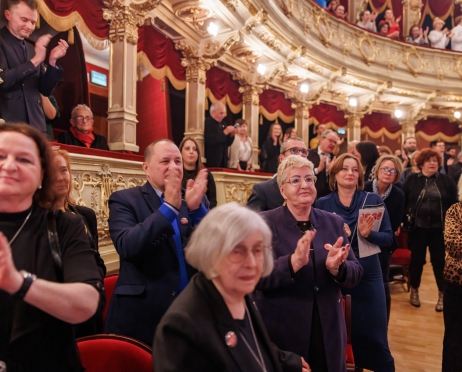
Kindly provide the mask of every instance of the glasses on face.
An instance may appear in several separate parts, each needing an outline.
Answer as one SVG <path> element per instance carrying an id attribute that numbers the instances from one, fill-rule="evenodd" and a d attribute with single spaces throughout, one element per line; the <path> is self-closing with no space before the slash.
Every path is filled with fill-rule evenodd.
<path id="1" fill-rule="evenodd" d="M 258 245 L 250 249 L 241 246 L 237 246 L 229 253 L 228 258 L 232 263 L 241 263 L 245 261 L 250 253 L 251 252 L 253 256 L 256 261 L 261 261 L 264 259 L 264 255 L 265 249 L 271 249 L 262 245 Z"/>
<path id="2" fill-rule="evenodd" d="M 303 178 L 299 176 L 294 176 L 289 179 L 290 180 L 284 183 L 289 183 L 293 186 L 296 187 L 301 186 L 303 181 L 308 185 L 315 185 L 317 178 L 318 177 L 311 175 L 309 175 Z"/>
<path id="3" fill-rule="evenodd" d="M 86 117 L 81 116 L 77 116 L 73 118 L 77 121 L 80 122 L 86 121 L 90 122 L 88 121 L 93 121 L 93 117 L 86 116 Z"/>
<path id="4" fill-rule="evenodd" d="M 306 149 L 301 149 L 294 147 L 289 149 L 288 149 L 284 151 L 284 153 L 289 152 L 293 155 L 299 155 L 299 154 L 305 157 L 307 157 L 308 153 L 308 150 Z"/>
<path id="5" fill-rule="evenodd" d="M 381 168 L 379 169 L 384 173 L 388 173 L 386 174 L 391 173 L 389 174 L 393 175 L 397 173 L 396 169 L 390 169 L 386 167 Z"/>

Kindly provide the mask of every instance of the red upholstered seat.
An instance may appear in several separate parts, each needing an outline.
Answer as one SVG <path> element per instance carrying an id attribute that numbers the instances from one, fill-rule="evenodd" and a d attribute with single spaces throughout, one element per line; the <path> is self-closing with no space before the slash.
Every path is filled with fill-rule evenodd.
<path id="1" fill-rule="evenodd" d="M 411 251 L 406 248 L 398 248 L 393 252 L 391 260 L 391 267 L 396 266 L 400 266 L 402 269 L 402 277 L 400 278 L 392 277 L 394 278 L 389 280 L 392 282 L 399 282 L 406 285 L 408 292 L 410 289 L 410 279 L 409 268 L 411 257 Z"/>
<path id="2" fill-rule="evenodd" d="M 125 372 L 129 371 L 144 372 L 153 372 L 152 359 L 152 352 L 150 347 L 136 340 L 124 336 L 112 335 L 97 335 L 78 339 L 77 342 L 82 365 L 85 369 L 85 372 Z"/>
<path id="3" fill-rule="evenodd" d="M 109 305 L 115 286 L 117 280 L 119 275 L 115 274 L 116 275 L 111 275 L 104 278 L 104 287 L 106 295 L 106 302 L 105 307 L 103 313 L 103 323 L 104 323 L 107 313 Z"/>

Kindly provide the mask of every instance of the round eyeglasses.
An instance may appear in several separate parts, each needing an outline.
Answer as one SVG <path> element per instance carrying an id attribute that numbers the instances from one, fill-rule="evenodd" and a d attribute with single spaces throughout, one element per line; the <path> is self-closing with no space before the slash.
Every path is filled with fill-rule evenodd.
<path id="1" fill-rule="evenodd" d="M 381 168 L 380 169 L 383 173 L 387 173 L 388 175 L 388 173 L 392 175 L 397 173 L 396 169 L 390 169 L 386 167 Z"/>
<path id="2" fill-rule="evenodd" d="M 300 155 L 306 157 L 308 156 L 308 150 L 306 149 L 300 149 L 295 147 L 285 150 L 284 153 L 285 153 L 289 151 L 292 155 Z"/>

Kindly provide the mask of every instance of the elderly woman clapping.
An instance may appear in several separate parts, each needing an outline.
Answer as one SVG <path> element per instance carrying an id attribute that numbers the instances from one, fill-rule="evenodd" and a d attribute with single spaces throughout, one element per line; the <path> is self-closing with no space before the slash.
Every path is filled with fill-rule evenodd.
<path id="1" fill-rule="evenodd" d="M 262 276 L 268 276 L 274 267 L 271 249 L 271 232 L 263 220 L 258 214 L 235 203 L 229 203 L 221 206 L 211 211 L 201 222 L 193 234 L 186 250 L 186 260 L 199 271 L 167 311 L 157 328 L 154 340 L 153 363 L 155 372 L 176 371 L 218 371 L 309 371 L 308 365 L 298 356 L 278 350 L 270 341 L 256 306 L 249 296 Z"/>
<path id="2" fill-rule="evenodd" d="M 316 197 L 315 178 L 312 163 L 303 157 L 291 155 L 280 164 L 277 175 L 278 184 L 286 205 L 273 210 L 262 213 L 273 233 L 273 249 L 275 257 L 275 267 L 270 276 L 262 279 L 257 287 L 257 303 L 271 338 L 279 347 L 305 357 L 313 371 L 326 371 L 337 372 L 346 371 L 345 357 L 346 331 L 342 307 L 342 295 L 339 288 L 355 286 L 361 278 L 362 270 L 348 244 L 348 239 L 343 228 L 343 220 L 337 216 L 312 207 Z"/>

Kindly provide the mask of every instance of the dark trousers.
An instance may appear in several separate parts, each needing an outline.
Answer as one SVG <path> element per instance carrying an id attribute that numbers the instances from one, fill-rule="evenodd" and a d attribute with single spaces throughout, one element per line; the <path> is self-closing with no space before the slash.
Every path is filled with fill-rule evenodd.
<path id="1" fill-rule="evenodd" d="M 444 281 L 444 287 L 443 310 L 445 329 L 443 345 L 442 372 L 462 372 L 462 318 L 461 314 L 462 304 L 462 286 Z"/>
<path id="2" fill-rule="evenodd" d="M 383 248 L 379 254 L 379 258 L 382 274 L 384 286 L 386 303 L 387 311 L 387 323 L 389 322 L 391 305 L 391 299 L 389 283 L 389 275 L 391 262 L 392 254 L 387 248 Z"/>
<path id="3" fill-rule="evenodd" d="M 410 274 L 410 283 L 413 288 L 419 288 L 420 286 L 423 267 L 426 263 L 426 248 L 429 247 L 431 262 L 437 286 L 439 291 L 443 291 L 443 274 L 445 259 L 445 249 L 443 231 L 442 229 L 431 229 L 417 228 L 414 230 L 409 232 L 408 239 L 408 246 L 411 251 Z"/>

